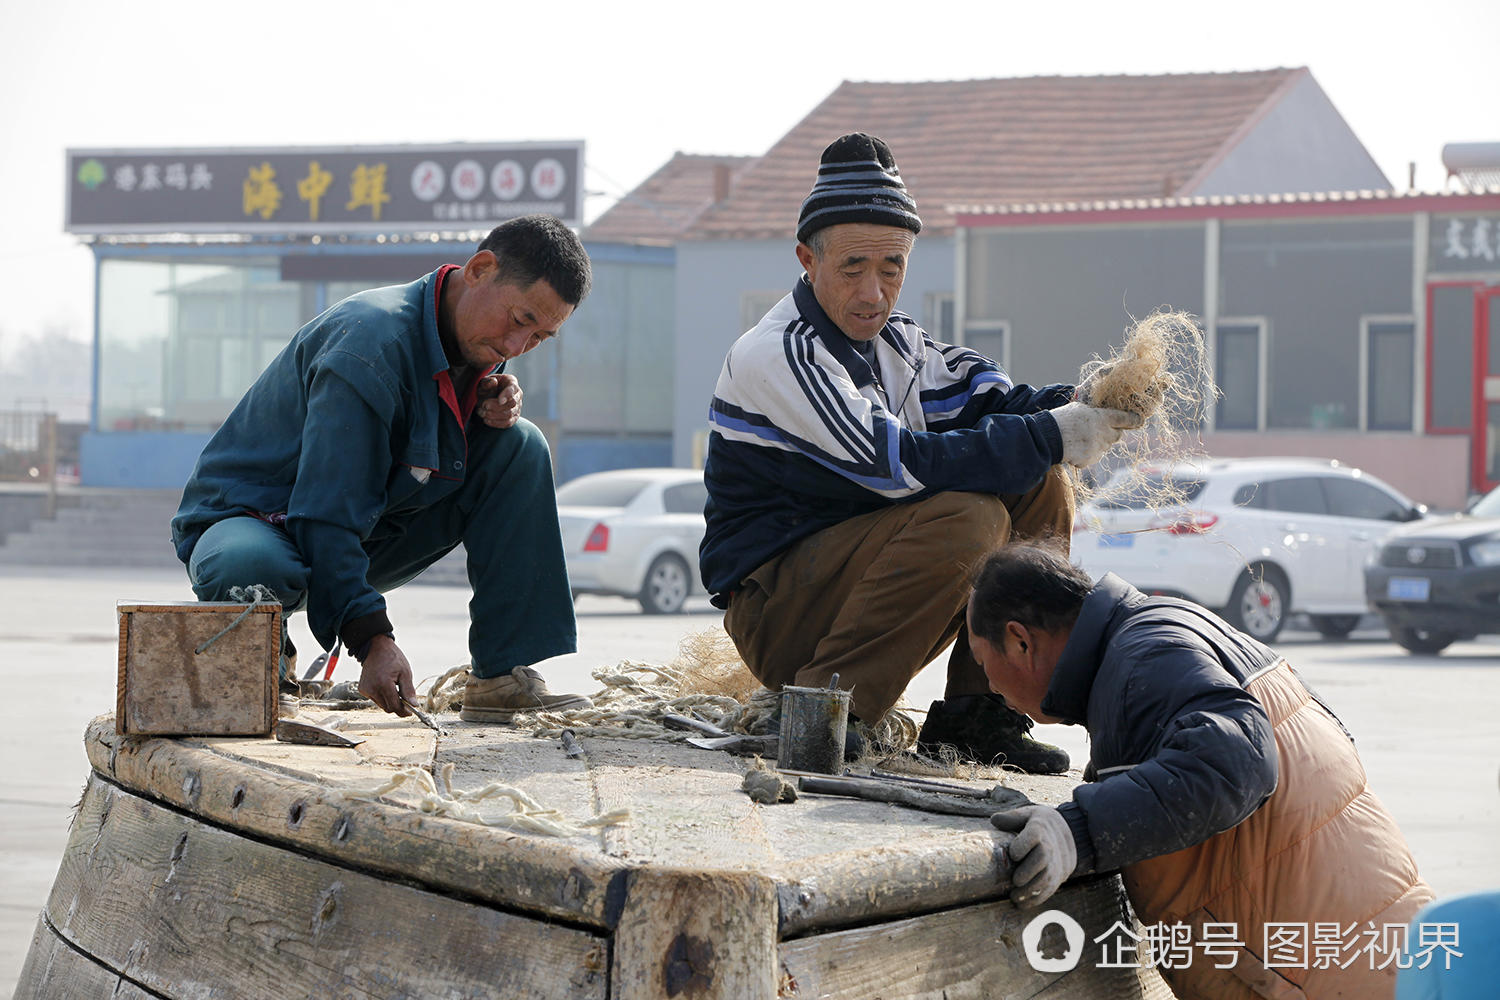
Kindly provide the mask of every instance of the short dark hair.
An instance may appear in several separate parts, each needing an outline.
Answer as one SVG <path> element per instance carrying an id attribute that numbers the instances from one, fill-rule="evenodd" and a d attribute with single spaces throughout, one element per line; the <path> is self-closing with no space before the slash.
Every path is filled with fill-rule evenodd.
<path id="1" fill-rule="evenodd" d="M 1057 549 L 1041 544 L 1020 543 L 1003 546 L 985 558 L 975 579 L 972 603 L 972 620 L 974 633 L 992 642 L 998 642 L 1008 622 L 1016 622 L 1030 629 L 1056 632 L 1072 626 L 1093 583 L 1086 572 L 1072 563 Z"/>
<path id="2" fill-rule="evenodd" d="M 543 214 L 529 214 L 498 224 L 480 243 L 478 249 L 492 251 L 500 262 L 496 280 L 528 288 L 538 279 L 545 280 L 565 303 L 575 307 L 587 296 L 591 286 L 591 267 L 589 257 L 577 235 L 557 218 Z"/>

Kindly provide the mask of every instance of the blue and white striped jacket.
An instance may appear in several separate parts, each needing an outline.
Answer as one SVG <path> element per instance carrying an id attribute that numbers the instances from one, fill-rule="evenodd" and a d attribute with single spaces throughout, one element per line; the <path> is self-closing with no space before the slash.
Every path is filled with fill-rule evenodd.
<path id="1" fill-rule="evenodd" d="M 935 342 L 908 316 L 894 311 L 875 341 L 878 375 L 822 310 L 806 277 L 731 348 L 721 371 L 709 413 L 711 429 L 705 465 L 707 531 L 699 553 L 703 582 L 719 607 L 755 568 L 806 536 L 850 518 L 947 490 L 1012 495 L 1031 490 L 1062 457 L 1062 439 L 1049 410 L 1072 399 L 1072 386 L 1015 386 L 994 362 L 969 349 Z"/>

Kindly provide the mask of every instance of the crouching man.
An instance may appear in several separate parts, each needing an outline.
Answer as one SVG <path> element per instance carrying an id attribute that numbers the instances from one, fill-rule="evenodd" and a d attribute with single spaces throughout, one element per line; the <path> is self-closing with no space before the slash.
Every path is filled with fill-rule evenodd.
<path id="1" fill-rule="evenodd" d="M 1029 737 L 1030 723 L 989 694 L 985 678 L 970 653 L 963 615 L 971 571 L 984 553 L 1014 537 L 1070 539 L 1074 499 L 1064 464 L 1093 465 L 1137 418 L 1073 401 L 1073 386 L 1015 384 L 993 361 L 965 348 L 936 341 L 896 307 L 921 223 L 890 148 L 876 137 L 854 132 L 829 144 L 800 215 L 795 253 L 803 272 L 788 295 L 732 346 L 712 399 L 705 479 L 709 494 L 700 560 L 703 580 L 750 672 L 773 691 L 787 684 L 825 688 L 835 676 L 852 694 L 851 747 L 896 703 L 913 677 L 951 644 L 945 698 L 933 704 L 918 740 L 926 753 L 953 746 L 962 757 L 1046 774 L 1067 770 L 1067 754 Z"/>
<path id="2" fill-rule="evenodd" d="M 389 713 L 406 716 L 415 697 L 412 668 L 396 641 L 383 594 L 403 584 L 463 542 L 473 597 L 469 605 L 471 668 L 461 717 L 469 721 L 508 722 L 517 712 L 587 706 L 582 696 L 552 694 L 532 663 L 576 650 L 576 627 L 563 554 L 548 446 L 539 429 L 521 417 L 522 390 L 503 365 L 554 336 L 590 289 L 591 265 L 579 239 L 555 218 L 532 214 L 497 225 L 463 266 L 446 265 L 408 284 L 363 291 L 338 303 L 304 326 L 255 382 L 203 450 L 172 524 L 173 541 L 200 601 L 227 600 L 233 587 L 269 586 L 289 613 L 305 609 L 312 634 L 325 649 L 341 641 L 361 665 L 360 691 Z M 294 666 L 288 643 L 282 661 L 283 674 Z"/>
<path id="3" fill-rule="evenodd" d="M 1396 965 L 1358 959 L 1346 968 L 1267 968 L 1267 923 L 1337 924 L 1343 933 L 1406 923 L 1432 896 L 1396 823 L 1370 789 L 1350 735 L 1282 657 L 1193 603 L 1144 595 L 1111 574 L 1095 583 L 1058 553 L 1038 546 L 1014 545 L 991 554 L 981 568 L 967 611 L 971 646 L 994 691 L 1037 722 L 1086 725 L 1092 757 L 1072 800 L 1057 807 L 1033 805 L 993 816 L 995 827 L 1017 833 L 1009 848 L 1015 868 L 1012 898 L 1020 906 L 1039 906 L 1070 876 L 1122 868 L 1127 892 L 1142 923 L 1187 924 L 1198 942 L 1206 925 L 1232 926 L 1242 949 L 1228 970 L 1211 961 L 1162 971 L 1179 998 L 1380 998 L 1394 994 Z"/>

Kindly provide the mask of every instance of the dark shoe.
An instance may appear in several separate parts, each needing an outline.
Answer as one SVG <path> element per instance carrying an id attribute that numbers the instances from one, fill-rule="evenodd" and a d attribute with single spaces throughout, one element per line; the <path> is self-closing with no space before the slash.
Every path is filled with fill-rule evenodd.
<path id="1" fill-rule="evenodd" d="M 985 765 L 1004 765 L 1035 774 L 1056 774 L 1065 772 L 1069 766 L 1069 757 L 1063 749 L 1029 738 L 1034 723 L 1027 717 L 1009 708 L 1000 697 L 993 695 L 971 695 L 933 702 L 918 736 L 917 752 L 934 757 L 942 757 L 942 747 L 952 747 L 961 758 Z"/>
<path id="2" fill-rule="evenodd" d="M 846 762 L 856 761 L 875 749 L 875 734 L 873 729 L 855 717 L 849 717 L 845 738 L 844 758 Z"/>

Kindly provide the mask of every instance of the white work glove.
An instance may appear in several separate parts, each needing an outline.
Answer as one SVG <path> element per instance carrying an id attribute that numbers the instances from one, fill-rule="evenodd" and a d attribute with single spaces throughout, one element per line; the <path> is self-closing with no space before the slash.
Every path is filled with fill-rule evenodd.
<path id="1" fill-rule="evenodd" d="M 1087 468 L 1100 460 L 1108 449 L 1118 441 L 1125 430 L 1139 427 L 1143 421 L 1139 415 L 1120 410 L 1093 407 L 1075 400 L 1049 411 L 1058 425 L 1064 448 L 1063 461 L 1080 468 Z"/>
<path id="2" fill-rule="evenodd" d="M 1033 805 L 994 814 L 990 817 L 992 825 L 1000 830 L 1017 834 L 1009 845 L 1008 852 L 1015 865 L 1012 878 L 1011 900 L 1019 907 L 1034 907 L 1046 901 L 1072 873 L 1077 863 L 1077 848 L 1067 821 L 1056 807 Z"/>

